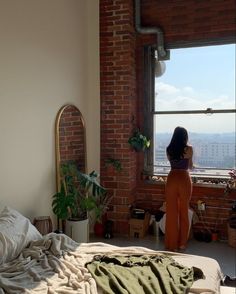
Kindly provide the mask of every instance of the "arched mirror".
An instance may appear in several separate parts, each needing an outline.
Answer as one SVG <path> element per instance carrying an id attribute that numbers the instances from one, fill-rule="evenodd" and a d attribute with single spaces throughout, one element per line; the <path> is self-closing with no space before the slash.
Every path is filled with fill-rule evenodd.
<path id="1" fill-rule="evenodd" d="M 60 189 L 60 165 L 64 163 L 74 162 L 77 166 L 81 172 L 86 173 L 87 169 L 86 150 L 86 140 L 85 127 L 84 120 L 81 113 L 77 107 L 73 105 L 64 105 L 59 111 L 56 118 L 56 130 L 55 134 L 56 146 L 56 171 L 57 187 L 57 191 L 61 190 Z"/>

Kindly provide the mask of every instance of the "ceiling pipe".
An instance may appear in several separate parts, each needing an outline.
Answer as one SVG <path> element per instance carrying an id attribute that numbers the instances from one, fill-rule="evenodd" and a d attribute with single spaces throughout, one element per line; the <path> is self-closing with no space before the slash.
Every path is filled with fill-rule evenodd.
<path id="1" fill-rule="evenodd" d="M 157 59 L 161 61 L 162 60 L 169 60 L 170 58 L 170 51 L 164 49 L 164 42 L 163 31 L 158 27 L 142 27 L 141 24 L 141 15 L 140 11 L 141 9 L 140 0 L 134 0 L 135 4 L 135 28 L 138 33 L 145 34 L 157 34 Z"/>

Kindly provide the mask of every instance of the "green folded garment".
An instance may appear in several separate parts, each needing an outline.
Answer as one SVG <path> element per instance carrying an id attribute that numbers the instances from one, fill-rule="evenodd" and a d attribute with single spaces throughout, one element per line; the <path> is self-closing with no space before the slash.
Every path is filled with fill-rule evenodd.
<path id="1" fill-rule="evenodd" d="M 129 256 L 95 256 L 92 262 L 88 263 L 86 266 L 98 284 L 106 294 L 182 294 L 187 293 L 197 276 L 197 279 L 204 278 L 204 276 L 201 270 L 197 268 L 190 268 L 180 265 L 171 257 L 164 254 L 158 255 L 149 255 L 139 256 L 135 255 Z"/>

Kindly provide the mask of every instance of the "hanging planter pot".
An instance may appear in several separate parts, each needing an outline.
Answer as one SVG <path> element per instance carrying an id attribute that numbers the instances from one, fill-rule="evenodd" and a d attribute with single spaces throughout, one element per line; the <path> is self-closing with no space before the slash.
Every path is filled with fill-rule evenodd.
<path id="1" fill-rule="evenodd" d="M 148 148 L 150 147 L 150 141 L 146 136 L 141 133 L 139 129 L 135 129 L 137 130 L 134 130 L 133 135 L 129 138 L 128 142 L 136 152 L 144 151 Z"/>

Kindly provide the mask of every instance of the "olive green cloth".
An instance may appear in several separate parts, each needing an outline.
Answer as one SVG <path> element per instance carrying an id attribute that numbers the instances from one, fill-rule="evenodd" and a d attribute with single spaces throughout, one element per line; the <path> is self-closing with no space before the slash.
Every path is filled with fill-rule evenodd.
<path id="1" fill-rule="evenodd" d="M 195 274 L 194 271 L 197 270 L 197 278 L 203 278 L 203 274 L 201 270 L 196 268 L 189 268 L 181 265 L 174 261 L 174 259 L 167 255 L 161 254 L 162 255 L 149 256 L 151 255 L 137 256 L 95 256 L 92 262 L 88 263 L 86 266 L 98 284 L 106 294 L 182 294 L 187 293 L 195 278 Z"/>

